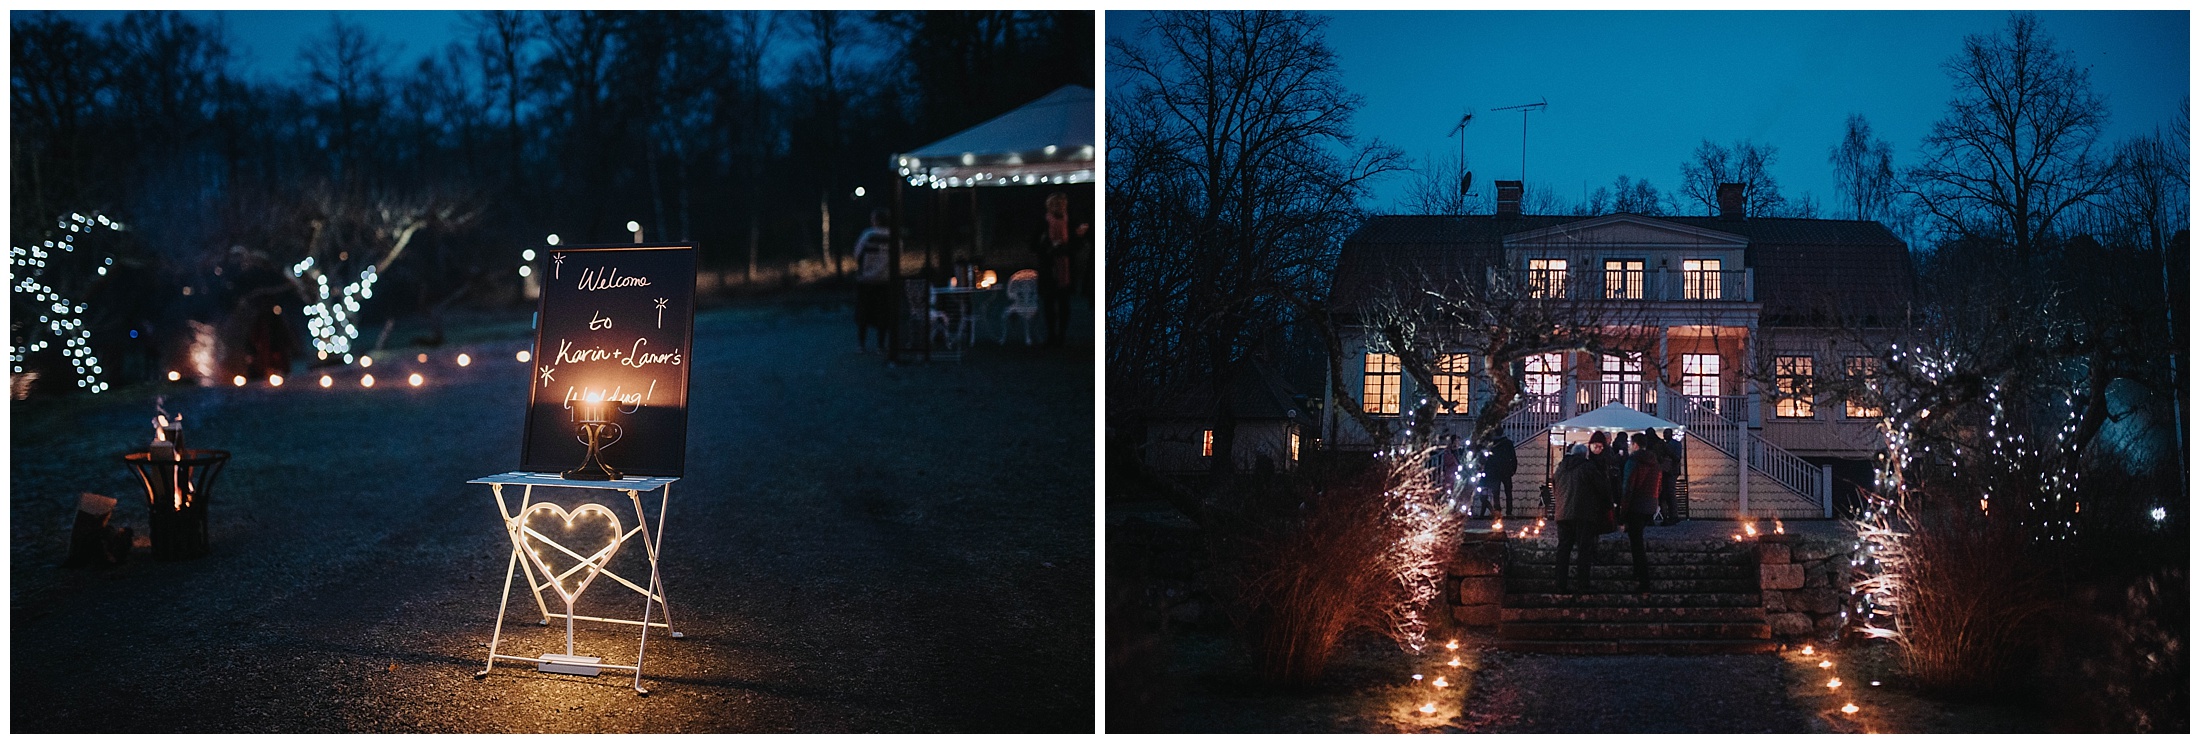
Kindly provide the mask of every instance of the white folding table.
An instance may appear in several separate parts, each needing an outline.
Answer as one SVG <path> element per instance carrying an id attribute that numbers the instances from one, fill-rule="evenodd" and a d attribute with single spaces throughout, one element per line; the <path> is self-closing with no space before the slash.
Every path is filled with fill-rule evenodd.
<path id="1" fill-rule="evenodd" d="M 472 480 L 467 483 L 489 485 L 504 521 L 511 548 L 497 620 L 484 669 L 475 674 L 476 679 L 486 678 L 497 659 L 537 663 L 538 671 L 594 676 L 604 669 L 633 670 L 635 692 L 649 694 L 640 684 L 649 628 L 664 628 L 675 639 L 684 635 L 673 628 L 658 565 L 670 486 L 680 478 L 628 476 L 614 481 L 567 480 L 554 474 L 510 472 Z M 526 657 L 498 653 L 513 578 L 524 573 L 546 627 L 553 618 L 565 619 L 565 653 Z M 633 666 L 602 663 L 600 658 L 574 655 L 572 626 L 576 620 L 640 626 L 640 637 Z M 617 536 L 586 556 L 528 525 L 526 519 L 539 513 L 563 518 L 569 528 L 582 513 L 603 515 Z M 595 578 L 608 578 L 645 597 L 640 620 L 574 615 L 573 603 Z M 536 487 L 624 491 L 633 508 L 636 524 L 627 529 L 610 509 L 592 502 L 568 512 L 554 503 L 533 501 Z M 637 536 L 644 547 L 650 571 L 647 589 L 609 570 L 608 564 L 619 548 Z M 555 575 L 539 555 L 542 548 L 561 552 L 576 562 L 572 567 Z M 661 493 L 656 529 L 651 531 L 640 494 L 654 491 Z M 565 607 L 562 613 L 550 610 L 542 592 L 550 589 Z M 522 486 L 516 509 L 506 502 L 504 486 Z M 565 581 L 578 576 L 578 588 L 568 593 Z M 653 620 L 653 611 L 662 608 L 663 622 Z"/>

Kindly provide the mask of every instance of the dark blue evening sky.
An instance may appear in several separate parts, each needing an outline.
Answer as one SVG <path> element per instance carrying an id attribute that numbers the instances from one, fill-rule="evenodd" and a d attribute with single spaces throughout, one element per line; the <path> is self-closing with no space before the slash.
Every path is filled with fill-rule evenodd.
<path id="1" fill-rule="evenodd" d="M 298 54 L 305 44 L 325 37 L 333 16 L 359 26 L 388 47 L 395 71 L 408 69 L 422 57 L 440 53 L 446 44 L 471 36 L 464 26 L 464 13 L 457 11 L 268 10 L 234 11 L 181 11 L 199 22 L 223 22 L 232 47 L 246 73 L 264 79 L 290 76 L 304 69 Z M 120 19 L 127 11 L 63 11 L 59 14 L 92 26 Z M 14 11 L 11 15 L 19 18 L 32 11 Z"/>
<path id="2" fill-rule="evenodd" d="M 1944 111 L 1953 89 L 1940 64 L 1960 51 L 1965 34 L 1994 34 L 2007 26 L 2004 12 L 1650 12 L 1554 11 L 1548 12 L 1333 12 L 1326 40 L 1338 53 L 1346 87 L 1366 100 L 1355 120 L 1358 133 L 1402 148 L 1415 159 L 1458 151 L 1458 140 L 1446 136 L 1464 110 L 1475 110 L 1466 145 L 1477 184 L 1517 177 L 1521 166 L 1521 113 L 1492 108 L 1548 100 L 1549 108 L 1528 115 L 1528 177 L 1532 187 L 1551 187 L 1569 204 L 1625 172 L 1670 193 L 1679 184 L 1679 167 L 1703 138 L 1724 144 L 1745 137 L 1780 148 L 1774 174 L 1790 198 L 1809 192 L 1829 217 L 1839 210 L 1826 157 L 1849 113 L 1862 113 L 1895 150 L 1898 167 L 1916 163 L 1919 141 Z M 2106 97 L 2111 115 L 2103 144 L 2173 121 L 2190 86 L 2189 16 L 2187 12 L 2042 12 L 2044 30 L 2090 69 L 2094 90 Z M 1106 20 L 1109 37 L 1137 35 L 1146 13 L 1110 12 Z M 1378 186 L 1375 208 L 1397 210 L 1408 180 L 1400 175 Z"/>

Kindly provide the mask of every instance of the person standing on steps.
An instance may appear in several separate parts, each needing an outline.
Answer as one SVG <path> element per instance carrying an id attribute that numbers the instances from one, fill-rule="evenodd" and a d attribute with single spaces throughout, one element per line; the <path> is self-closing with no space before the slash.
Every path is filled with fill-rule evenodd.
<path id="1" fill-rule="evenodd" d="M 1662 515 L 1660 526 L 1672 526 L 1679 523 L 1677 483 L 1681 468 L 1681 459 L 1684 455 L 1679 442 L 1674 437 L 1674 429 L 1669 428 L 1662 431 L 1662 437 L 1652 437 L 1660 452 L 1660 462 L 1663 478 L 1659 492 L 1659 510 Z"/>
<path id="2" fill-rule="evenodd" d="M 1625 461 L 1620 512 L 1630 543 L 1638 592 L 1650 591 L 1648 566 L 1644 540 L 1644 530 L 1657 510 L 1659 488 L 1664 480 L 1651 435 L 1637 433 L 1630 438 L 1635 450 Z"/>
<path id="3" fill-rule="evenodd" d="M 1558 550 L 1556 567 L 1557 593 L 1568 593 L 1569 554 L 1578 546 L 1581 581 L 1584 587 L 1589 584 L 1597 538 L 1613 502 L 1599 466 L 1590 458 L 1591 445 L 1574 444 L 1553 472 L 1553 491 L 1554 509 L 1559 528 Z"/>
<path id="4" fill-rule="evenodd" d="M 1480 515 L 1486 517 L 1496 513 L 1498 504 L 1510 505 L 1513 497 L 1513 479 L 1517 471 L 1516 445 L 1501 431 L 1488 443 L 1482 462 L 1483 479 L 1478 485 L 1477 493 L 1488 505 Z M 1498 501 L 1498 493 L 1502 489 L 1504 500 Z"/>

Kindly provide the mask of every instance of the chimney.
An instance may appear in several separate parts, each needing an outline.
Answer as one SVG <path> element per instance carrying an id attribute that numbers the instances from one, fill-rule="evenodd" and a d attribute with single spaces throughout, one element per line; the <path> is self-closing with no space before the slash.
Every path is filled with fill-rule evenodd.
<path id="1" fill-rule="evenodd" d="M 1720 219 L 1725 220 L 1746 220 L 1746 201 L 1744 197 L 1744 184 L 1736 183 L 1719 183 L 1716 188 Z"/>
<path id="2" fill-rule="evenodd" d="M 1510 181 L 1500 180 L 1494 182 L 1496 191 L 1496 215 L 1501 216 L 1521 216 L 1523 189 L 1523 181 Z"/>

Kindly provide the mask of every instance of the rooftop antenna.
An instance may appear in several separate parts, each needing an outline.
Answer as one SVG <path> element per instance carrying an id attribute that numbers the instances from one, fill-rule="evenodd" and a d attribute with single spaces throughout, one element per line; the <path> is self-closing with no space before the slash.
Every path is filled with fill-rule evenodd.
<path id="1" fill-rule="evenodd" d="M 1461 196 L 1470 198 L 1475 195 L 1471 192 L 1472 178 L 1471 171 L 1465 170 L 1466 162 L 1464 151 L 1465 140 L 1464 131 L 1474 115 L 1471 109 L 1463 115 L 1454 128 L 1447 136 L 1457 136 L 1459 140 L 1459 162 L 1462 169 L 1461 179 L 1459 185 L 1459 192 Z"/>
<path id="2" fill-rule="evenodd" d="M 1492 110 L 1518 110 L 1522 112 L 1523 130 L 1523 141 L 1520 174 L 1520 179 L 1525 185 L 1525 164 L 1527 157 L 1527 113 L 1531 111 L 1538 111 L 1547 108 L 1547 101 L 1539 97 L 1539 102 L 1496 108 Z"/>

